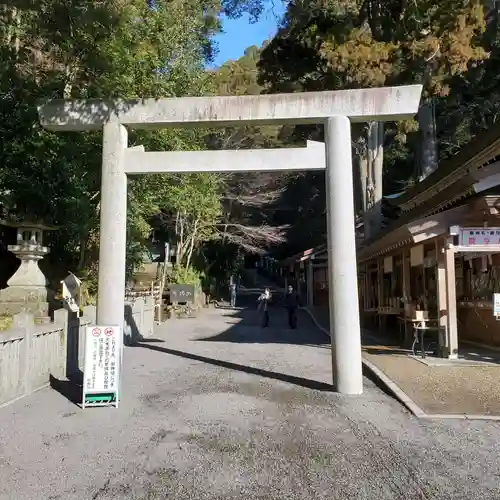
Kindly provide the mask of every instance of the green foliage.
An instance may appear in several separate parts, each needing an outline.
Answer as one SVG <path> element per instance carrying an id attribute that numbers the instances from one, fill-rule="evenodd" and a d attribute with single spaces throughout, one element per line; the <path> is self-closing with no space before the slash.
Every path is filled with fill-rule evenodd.
<path id="1" fill-rule="evenodd" d="M 96 279 L 91 279 L 82 282 L 81 291 L 81 301 L 80 305 L 82 308 L 89 305 L 97 305 L 97 283 Z M 97 273 L 93 273 L 92 278 L 97 277 Z"/>
<path id="2" fill-rule="evenodd" d="M 35 103 L 38 98 L 152 97 L 204 95 L 212 91 L 211 75 L 204 71 L 205 58 L 211 55 L 210 35 L 219 29 L 218 15 L 221 7 L 218 1 L 200 0 L 156 2 L 153 10 L 145 0 L 98 2 L 39 0 L 35 2 L 14 2 L 0 12 L 0 132 L 4 146 L 0 152 L 0 181 L 5 192 L 1 201 L 8 207 L 12 217 L 27 218 L 53 223 L 61 227 L 51 237 L 53 269 L 58 268 L 65 274 L 69 268 L 88 279 L 90 288 L 95 289 L 98 253 L 101 152 L 101 135 L 97 133 L 77 133 L 53 134 L 39 127 Z M 144 250 L 144 243 L 151 229 L 150 218 L 161 209 L 169 187 L 177 178 L 132 177 L 129 183 L 128 245 L 127 250 L 129 273 L 136 266 Z M 141 144 L 150 150 L 195 149 L 204 143 L 201 131 L 166 131 L 130 133 L 130 145 Z"/>
<path id="3" fill-rule="evenodd" d="M 61 228 L 49 236 L 53 269 L 65 274 L 69 268 L 84 277 L 91 297 L 97 286 L 101 152 L 101 133 L 54 134 L 40 128 L 35 103 L 39 98 L 81 98 L 193 96 L 210 94 L 239 95 L 349 88 L 420 82 L 425 86 L 425 99 L 435 99 L 442 156 L 450 155 L 471 138 L 498 121 L 500 114 L 500 31 L 497 11 L 485 15 L 485 4 L 479 0 L 401 2 L 397 0 L 320 0 L 287 2 L 287 11 L 277 36 L 262 48 L 249 47 L 243 57 L 209 72 L 203 67 L 215 52 L 210 36 L 221 28 L 220 12 L 232 17 L 247 14 L 255 20 L 265 8 L 264 0 L 165 0 L 152 3 L 142 0 L 98 2 L 42 0 L 33 2 L 14 0 L 0 10 L 0 185 L 0 202 L 10 216 L 56 224 Z M 127 264 L 129 275 L 139 265 L 145 250 L 153 216 L 160 214 L 160 224 L 177 250 L 176 281 L 200 283 L 198 267 L 217 274 L 232 272 L 242 251 L 261 252 L 283 241 L 280 228 L 292 223 L 290 245 L 298 250 L 324 241 L 324 181 L 322 173 L 303 176 L 268 174 L 226 175 L 194 174 L 180 175 L 136 176 L 129 179 Z M 321 127 L 244 127 L 206 131 L 199 129 L 130 132 L 129 145 L 143 144 L 149 151 L 283 147 L 306 138 L 321 139 Z M 415 120 L 386 125 L 385 164 L 385 191 L 398 191 L 412 180 L 417 139 Z M 362 128 L 353 127 L 356 140 Z"/>
<path id="4" fill-rule="evenodd" d="M 213 238 L 215 234 L 214 227 L 220 215 L 221 210 L 220 205 L 219 176 L 212 174 L 194 173 L 177 176 L 171 176 L 170 182 L 165 185 L 165 197 L 162 204 L 163 210 L 175 212 L 178 226 L 184 224 L 181 229 L 186 233 L 195 233 L 198 241 L 207 241 Z"/>
<path id="5" fill-rule="evenodd" d="M 227 61 L 214 74 L 218 92 L 221 95 L 256 95 L 260 94 L 262 89 L 257 80 L 258 76 L 257 64 L 260 52 L 257 46 L 253 46 L 246 49 L 244 56 L 235 61 Z"/>
<path id="6" fill-rule="evenodd" d="M 191 266 L 187 267 L 175 266 L 169 276 L 169 282 L 175 284 L 188 284 L 195 285 L 196 289 L 200 289 L 202 281 L 205 277 L 204 273 L 195 268 Z"/>
<path id="7" fill-rule="evenodd" d="M 217 238 L 218 234 L 216 227 L 221 213 L 220 188 L 219 176 L 212 174 L 195 173 L 181 175 L 161 176 L 163 183 L 157 190 L 157 202 L 162 211 L 162 224 L 169 234 L 175 236 L 176 256 L 177 264 L 186 271 L 193 265 L 193 258 L 204 243 Z"/>
<path id="8" fill-rule="evenodd" d="M 438 133 L 440 138 L 441 153 L 444 158 L 454 154 L 464 145 L 477 135 L 498 124 L 500 113 L 500 23 L 498 11 L 494 10 L 488 14 L 487 28 L 482 39 L 483 45 L 490 57 L 479 63 L 470 65 L 466 72 L 455 76 L 450 83 L 450 91 L 448 95 L 438 100 L 436 107 Z"/>

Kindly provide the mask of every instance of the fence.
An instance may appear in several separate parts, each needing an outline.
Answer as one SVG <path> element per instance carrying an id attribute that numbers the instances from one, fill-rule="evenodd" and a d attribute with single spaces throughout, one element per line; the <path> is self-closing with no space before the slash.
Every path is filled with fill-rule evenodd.
<path id="1" fill-rule="evenodd" d="M 145 300 L 148 304 L 151 299 L 152 300 L 153 306 L 153 319 L 157 319 L 160 323 L 162 320 L 162 287 L 158 283 L 153 281 L 149 287 L 144 287 L 135 289 L 133 288 L 127 287 L 125 291 L 125 301 L 133 304 L 138 298 Z"/>
<path id="2" fill-rule="evenodd" d="M 81 371 L 84 365 L 86 327 L 96 323 L 96 309 L 93 305 L 84 308 L 82 317 L 78 318 L 64 309 L 55 310 L 53 323 L 35 325 L 33 314 L 21 313 L 14 316 L 12 326 L 7 330 L 0 333 L 0 407 L 49 385 L 51 376 L 57 378 L 81 376 Z M 153 315 L 154 301 L 142 298 L 125 305 L 124 332 L 124 342 L 129 344 L 152 335 L 154 326 Z"/>
<path id="3" fill-rule="evenodd" d="M 126 345 L 139 341 L 143 338 L 147 338 L 152 336 L 154 331 L 155 303 L 154 297 L 138 297 L 140 298 L 130 300 L 126 303 L 125 308 L 124 337 L 124 341 Z"/>

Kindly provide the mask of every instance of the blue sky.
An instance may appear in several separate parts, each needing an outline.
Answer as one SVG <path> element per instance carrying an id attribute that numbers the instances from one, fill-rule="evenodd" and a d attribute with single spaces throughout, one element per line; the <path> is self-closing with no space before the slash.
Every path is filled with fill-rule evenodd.
<path id="1" fill-rule="evenodd" d="M 224 18 L 222 19 L 224 32 L 213 38 L 218 45 L 218 53 L 213 64 L 215 67 L 219 66 L 229 59 L 238 59 L 243 55 L 246 48 L 253 45 L 259 46 L 267 39 L 273 36 L 276 32 L 277 26 L 284 11 L 284 7 L 282 1 L 270 1 L 266 9 L 257 23 L 251 24 L 247 15 L 235 20 Z"/>

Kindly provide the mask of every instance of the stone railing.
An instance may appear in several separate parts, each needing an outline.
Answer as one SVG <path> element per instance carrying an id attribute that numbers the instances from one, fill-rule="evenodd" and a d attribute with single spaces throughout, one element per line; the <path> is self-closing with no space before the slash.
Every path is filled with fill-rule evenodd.
<path id="1" fill-rule="evenodd" d="M 26 313 L 21 313 L 14 316 L 12 327 L 0 334 L 0 406 L 8 403 L 48 385 L 50 381 L 50 376 L 61 377 L 65 376 L 66 344 L 66 326 L 68 313 L 64 310 L 57 310 L 55 314 L 55 323 L 35 325 L 33 315 Z"/>
<path id="2" fill-rule="evenodd" d="M 55 310 L 53 323 L 35 324 L 33 314 L 21 313 L 14 316 L 12 326 L 7 330 L 0 333 L 0 407 L 49 385 L 52 377 L 56 379 L 81 377 L 84 364 L 86 327 L 96 323 L 96 306 L 88 306 L 83 309 L 83 314 L 79 319 L 64 309 Z M 127 345 L 152 335 L 154 326 L 153 315 L 154 308 L 152 300 L 141 298 L 125 305 L 124 340 Z"/>
<path id="3" fill-rule="evenodd" d="M 155 299 L 152 297 L 139 297 L 139 298 L 128 300 L 125 305 L 124 339 L 125 345 L 128 345 L 141 340 L 141 339 L 153 336 L 155 312 Z"/>

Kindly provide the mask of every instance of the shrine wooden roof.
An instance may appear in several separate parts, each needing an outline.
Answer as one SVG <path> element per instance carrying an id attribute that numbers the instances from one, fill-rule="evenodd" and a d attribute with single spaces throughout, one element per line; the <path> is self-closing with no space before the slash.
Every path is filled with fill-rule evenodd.
<path id="1" fill-rule="evenodd" d="M 487 190 L 500 185 L 500 127 L 496 127 L 465 146 L 455 155 L 442 163 L 436 171 L 423 181 L 407 192 L 394 200 L 402 209 L 401 216 L 372 238 L 361 244 L 358 250 L 361 258 L 376 253 L 388 236 L 400 228 L 404 228 L 413 221 L 429 217 L 462 205 L 470 198 L 480 193 L 484 194 Z"/>
<path id="2" fill-rule="evenodd" d="M 458 153 L 440 163 L 439 167 L 435 172 L 402 195 L 390 199 L 388 203 L 401 209 L 401 215 L 395 220 L 389 222 L 385 228 L 372 238 L 362 243 L 358 248 L 358 257 L 363 260 L 385 253 L 396 247 L 416 241 L 413 234 L 417 234 L 420 225 L 436 225 L 436 229 L 453 221 L 458 217 L 462 217 L 467 207 L 467 202 L 476 198 L 485 198 L 485 194 L 490 192 L 500 185 L 500 127 L 495 127 L 461 148 Z M 286 265 L 308 259 L 313 255 L 321 255 L 326 253 L 326 244 L 292 256 L 281 262 Z M 427 231 L 428 236 L 435 233 Z"/>
<path id="3" fill-rule="evenodd" d="M 500 127 L 495 127 L 480 135 L 469 143 L 465 145 L 454 155 L 440 163 L 438 169 L 425 179 L 395 199 L 391 200 L 392 203 L 401 207 L 404 212 L 410 211 L 414 209 L 418 206 L 433 199 L 438 199 L 441 191 L 448 188 L 463 177 L 467 175 L 471 170 L 481 168 L 486 165 L 495 161 L 500 157 Z"/>

